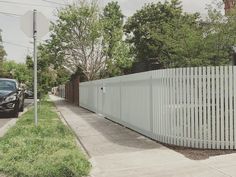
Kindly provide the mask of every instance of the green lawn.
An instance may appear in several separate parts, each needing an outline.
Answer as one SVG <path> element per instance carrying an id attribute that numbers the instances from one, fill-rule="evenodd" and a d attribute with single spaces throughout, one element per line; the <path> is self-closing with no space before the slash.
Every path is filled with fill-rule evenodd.
<path id="1" fill-rule="evenodd" d="M 71 130 L 60 121 L 57 114 L 56 114 L 54 105 L 50 102 L 43 102 L 39 112 L 39 125 L 36 129 L 34 126 L 33 113 L 32 109 L 21 117 L 16 126 L 9 130 L 9 131 L 4 137 L 0 139 L 0 173 L 15 177 L 76 177 L 87 176 L 89 173 L 91 165 L 81 151 L 76 145 L 75 138 Z"/>

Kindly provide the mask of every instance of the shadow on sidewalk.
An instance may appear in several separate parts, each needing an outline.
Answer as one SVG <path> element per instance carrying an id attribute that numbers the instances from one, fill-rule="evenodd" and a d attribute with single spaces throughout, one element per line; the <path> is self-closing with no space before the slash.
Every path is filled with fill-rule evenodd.
<path id="1" fill-rule="evenodd" d="M 94 129 L 100 133 L 104 138 L 108 140 L 107 142 L 110 142 L 125 147 L 130 147 L 133 150 L 137 149 L 138 150 L 149 150 L 153 149 L 162 148 L 164 149 L 164 147 L 158 143 L 140 134 L 121 125 L 107 119 L 101 117 L 83 108 L 78 107 L 71 104 L 63 100 L 56 100 L 58 101 L 54 101 L 56 105 L 60 106 L 64 106 L 66 103 L 71 112 L 80 115 L 80 117 Z M 84 137 L 85 141 L 91 136 L 86 136 Z M 129 152 L 129 148 L 125 149 Z"/>
<path id="2" fill-rule="evenodd" d="M 134 131 L 124 127 L 107 119 L 101 117 L 83 108 L 78 107 L 71 104 L 63 100 L 59 100 L 54 102 L 59 106 L 63 106 L 67 104 L 69 109 L 76 114 L 80 115 L 83 119 L 87 123 L 100 133 L 109 141 L 113 143 L 118 144 L 121 146 L 131 147 L 135 149 L 139 149 L 148 150 L 160 148 L 163 149 L 168 148 L 177 152 L 183 155 L 187 158 L 193 160 L 204 160 L 216 156 L 229 154 L 236 153 L 236 150 L 213 150 L 195 149 L 175 146 L 169 145 L 155 141 L 145 137 L 142 135 Z"/>

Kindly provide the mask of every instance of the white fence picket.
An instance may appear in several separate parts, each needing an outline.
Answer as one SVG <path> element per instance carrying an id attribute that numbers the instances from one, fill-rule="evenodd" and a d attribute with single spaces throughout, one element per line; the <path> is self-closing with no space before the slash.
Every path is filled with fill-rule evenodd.
<path id="1" fill-rule="evenodd" d="M 171 104 L 171 86 L 170 88 L 171 84 L 171 71 L 172 70 L 168 69 L 167 84 L 168 92 L 167 94 L 168 98 L 168 102 L 167 113 L 168 111 L 167 118 L 168 122 L 167 122 L 168 138 L 168 143 L 170 144 L 172 143 L 171 140 L 172 123 L 171 120 L 172 114 L 171 116 L 172 111 Z"/>
<path id="2" fill-rule="evenodd" d="M 177 139 L 176 145 L 180 145 L 180 134 L 179 130 L 180 128 L 179 124 L 180 116 L 180 111 L 179 107 L 180 103 L 180 88 L 179 84 L 180 86 L 179 81 L 179 69 L 177 69 L 175 70 L 176 78 L 175 82 L 176 86 L 176 102 L 175 106 L 176 112 L 176 141 Z"/>
<path id="3" fill-rule="evenodd" d="M 204 126 L 207 132 L 206 135 L 207 133 L 207 146 L 210 150 L 211 146 L 211 137 L 212 139 L 211 133 L 212 129 L 211 114 L 211 110 L 212 106 L 211 101 L 211 83 L 212 85 L 211 80 L 211 68 L 209 67 L 207 67 L 207 127 L 205 124 Z"/>
<path id="4" fill-rule="evenodd" d="M 225 123 L 225 143 L 226 141 L 225 145 L 227 150 L 229 146 L 229 112 L 228 101 L 229 95 L 228 97 L 229 92 L 228 83 L 228 67 L 224 67 L 224 73 L 225 87 L 224 96 L 225 100 L 224 104 L 225 102 L 225 121 L 224 119 Z"/>
<path id="5" fill-rule="evenodd" d="M 231 66 L 227 69 L 229 69 L 229 81 L 228 79 L 229 85 L 229 143 L 230 149 L 233 149 L 233 105 L 232 101 L 233 103 L 232 93 L 233 89 L 232 84 L 233 86 L 232 73 L 232 66 Z"/>
<path id="6" fill-rule="evenodd" d="M 183 112 L 183 138 L 184 142 L 183 146 L 187 146 L 187 125 L 186 114 L 187 112 L 186 99 L 187 101 L 186 97 L 187 93 L 186 84 L 186 69 L 183 69 L 182 72 L 183 76 L 182 74 L 183 82 L 182 80 L 183 90 L 183 100 L 182 104 Z"/>
<path id="7" fill-rule="evenodd" d="M 216 80 L 215 67 L 211 67 L 211 71 L 212 75 L 211 74 L 212 78 L 211 76 L 212 82 L 212 88 L 211 92 L 212 96 L 212 115 L 211 113 L 212 117 L 211 115 L 212 123 L 212 148 L 215 149 L 216 147 L 216 111 L 215 113 L 216 109 L 216 106 L 215 101 L 216 103 L 215 97 L 216 99 L 216 94 L 215 89 L 216 91 L 216 86 L 215 84 Z"/>
<path id="8" fill-rule="evenodd" d="M 216 95 L 215 93 L 216 99 L 216 142 L 217 140 L 216 144 L 216 148 L 219 149 L 220 149 L 221 145 L 220 144 L 220 130 L 221 132 L 220 126 L 221 122 L 220 124 L 220 78 L 219 69 L 221 68 L 217 67 L 216 68 L 216 76 L 215 74 L 216 80 Z"/>
<path id="9" fill-rule="evenodd" d="M 207 127 L 206 129 L 207 121 L 207 85 L 208 87 L 207 82 L 207 78 L 206 67 L 204 67 L 203 70 L 202 78 L 203 80 L 203 98 L 202 96 L 203 104 L 203 127 L 202 129 L 204 148 L 207 148 Z"/>
<path id="10" fill-rule="evenodd" d="M 164 117 L 164 91 L 163 86 L 164 88 L 163 80 L 164 74 L 163 76 L 163 71 L 161 71 L 160 74 L 161 78 L 160 79 L 160 100 L 162 100 L 162 102 L 160 106 L 161 106 L 160 109 L 161 114 L 160 117 L 160 124 L 162 128 L 160 130 L 160 137 L 161 135 L 160 141 L 163 142 L 164 142 L 164 135 L 165 137 L 164 131 L 165 129 L 163 121 Z"/>
<path id="11" fill-rule="evenodd" d="M 191 91 L 190 87 L 191 89 L 190 80 L 191 76 L 191 72 L 190 68 L 187 68 L 187 72 L 186 74 L 187 80 L 187 84 L 186 82 L 187 86 L 187 113 L 186 117 L 187 121 L 186 120 L 187 124 L 187 146 L 190 147 L 191 131 L 191 103 L 190 98 L 191 100 L 190 95 L 191 95 Z"/>
<path id="12" fill-rule="evenodd" d="M 199 98 L 198 96 L 199 102 L 198 108 L 199 110 L 199 115 L 198 120 L 199 118 L 199 142 L 200 148 L 203 148 L 203 127 L 204 129 L 203 124 L 203 120 L 202 122 L 203 118 L 202 116 L 203 114 L 203 101 L 202 103 L 203 97 L 202 93 L 203 89 L 202 82 L 203 76 L 202 78 L 203 74 L 203 69 L 201 68 L 199 68 L 199 91 L 198 89 L 199 93 Z"/>
<path id="13" fill-rule="evenodd" d="M 171 79 L 172 85 L 171 84 L 172 89 L 172 112 L 173 110 L 172 119 L 172 137 L 173 141 L 172 143 L 176 145 L 177 144 L 176 131 L 176 115 L 177 117 L 176 112 L 176 91 L 175 76 L 175 71 L 177 70 L 173 69 L 172 72 L 172 76 L 171 74 L 172 80 Z"/>
<path id="14" fill-rule="evenodd" d="M 198 101 L 199 94 L 198 92 L 199 88 L 198 79 L 199 81 L 198 77 L 199 71 L 198 73 L 199 68 L 195 68 L 194 76 L 195 80 L 195 86 L 194 84 L 195 88 L 195 147 L 198 148 L 199 148 L 199 133 L 198 135 L 199 126 L 198 122 L 199 116 L 199 109 L 198 111 L 199 103 L 199 99 Z"/>
<path id="15" fill-rule="evenodd" d="M 224 140 L 225 132 L 224 125 L 225 121 L 224 118 L 225 120 L 224 104 L 225 100 L 224 99 L 224 91 L 225 93 L 224 86 L 224 68 L 222 65 L 220 68 L 220 93 L 221 91 L 220 96 L 220 108 L 221 116 L 220 114 L 221 128 L 221 132 L 220 130 L 221 138 L 221 149 L 225 149 L 225 138 Z"/>
<path id="16" fill-rule="evenodd" d="M 195 94 L 194 83 L 194 68 L 191 68 L 191 117 L 189 117 L 189 118 L 191 122 L 191 147 L 195 147 L 195 120 L 194 122 L 195 118 L 195 108 L 194 110 L 195 104 L 195 96 L 194 92 Z"/>

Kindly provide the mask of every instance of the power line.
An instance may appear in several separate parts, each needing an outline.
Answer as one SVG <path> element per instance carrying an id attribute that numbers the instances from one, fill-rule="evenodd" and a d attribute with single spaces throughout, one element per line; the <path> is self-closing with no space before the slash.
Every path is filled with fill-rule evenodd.
<path id="1" fill-rule="evenodd" d="M 16 46 L 25 48 L 30 49 L 32 49 L 32 47 L 27 46 L 15 43 L 8 41 L 2 41 L 2 43 L 8 44 Z"/>
<path id="2" fill-rule="evenodd" d="M 66 6 L 67 4 L 60 3 L 48 0 L 42 0 L 42 1 L 50 3 L 59 5 Z"/>
<path id="3" fill-rule="evenodd" d="M 0 10 L 0 14 L 14 17 L 20 17 L 22 15 L 11 13 L 5 12 L 1 12 Z"/>
<path id="4" fill-rule="evenodd" d="M 5 12 L 1 12 L 0 10 L 0 15 L 4 15 L 12 17 L 18 17 L 16 18 L 23 16 L 23 15 L 13 13 Z M 55 19 L 49 18 L 48 19 L 52 21 Z"/>
<path id="5" fill-rule="evenodd" d="M 3 3 L 15 5 L 18 4 L 16 5 L 29 6 L 33 6 L 42 7 L 55 8 L 47 5 L 43 5 L 30 3 L 26 3 L 20 2 L 10 1 L 0 0 L 0 3 Z"/>

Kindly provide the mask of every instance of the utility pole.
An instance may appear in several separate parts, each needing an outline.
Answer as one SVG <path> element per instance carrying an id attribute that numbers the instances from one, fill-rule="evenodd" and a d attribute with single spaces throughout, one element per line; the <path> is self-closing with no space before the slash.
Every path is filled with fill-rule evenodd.
<path id="1" fill-rule="evenodd" d="M 38 113 L 37 96 L 37 10 L 34 10 L 33 13 L 33 32 L 34 48 L 34 56 L 33 54 L 34 58 L 34 112 L 35 126 L 39 125 L 38 124 Z"/>

